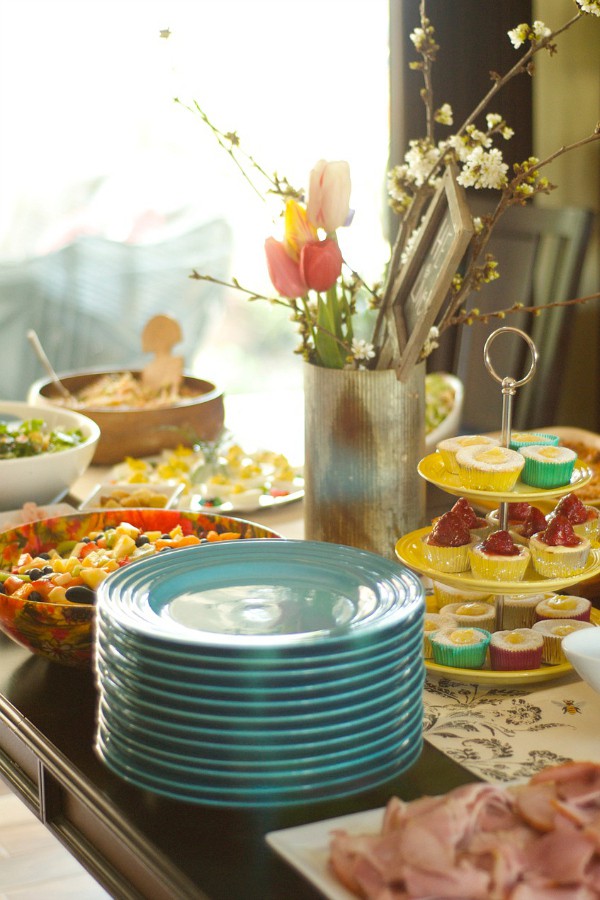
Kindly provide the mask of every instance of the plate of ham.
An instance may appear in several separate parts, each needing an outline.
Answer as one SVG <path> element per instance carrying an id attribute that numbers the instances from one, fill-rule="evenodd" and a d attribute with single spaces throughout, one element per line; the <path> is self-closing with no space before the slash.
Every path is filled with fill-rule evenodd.
<path id="1" fill-rule="evenodd" d="M 589 762 L 571 762 L 542 769 L 526 783 L 504 786 L 480 782 L 465 784 L 439 796 L 424 797 L 407 802 L 393 796 L 384 809 L 363 812 L 270 833 L 266 839 L 273 849 L 322 892 L 328 900 L 392 900 L 422 900 L 441 897 L 462 900 L 596 900 L 600 897 L 600 765 Z"/>

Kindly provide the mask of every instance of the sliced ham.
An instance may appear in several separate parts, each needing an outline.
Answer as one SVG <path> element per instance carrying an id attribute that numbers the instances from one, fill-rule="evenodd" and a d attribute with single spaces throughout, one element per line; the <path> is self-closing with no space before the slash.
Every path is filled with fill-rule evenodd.
<path id="1" fill-rule="evenodd" d="M 338 831 L 331 838 L 330 866 L 347 888 L 365 900 L 545 900 L 600 900 L 600 764 L 575 763 L 552 767 L 534 776 L 527 785 L 514 789 L 479 783 L 462 786 L 440 797 L 426 797 L 409 803 L 392 797 L 385 812 L 381 834 L 354 836 Z"/>

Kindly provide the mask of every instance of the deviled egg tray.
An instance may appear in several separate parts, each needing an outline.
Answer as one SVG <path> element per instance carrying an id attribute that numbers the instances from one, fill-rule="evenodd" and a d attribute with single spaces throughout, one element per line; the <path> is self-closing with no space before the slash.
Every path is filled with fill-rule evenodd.
<path id="1" fill-rule="evenodd" d="M 433 568 L 425 557 L 422 547 L 423 539 L 431 530 L 432 525 L 407 533 L 396 542 L 395 551 L 400 561 L 412 569 L 436 582 L 467 591 L 487 591 L 495 597 L 514 594 L 529 594 L 559 591 L 595 577 L 600 571 L 600 545 L 594 540 L 585 567 L 575 575 L 559 578 L 543 578 L 529 565 L 521 581 L 496 581 L 477 579 L 471 571 L 449 573 Z M 439 454 L 433 453 L 423 458 L 417 468 L 419 475 L 445 492 L 492 509 L 502 503 L 521 502 L 547 504 L 587 484 L 592 478 L 592 470 L 577 459 L 569 484 L 549 489 L 537 489 L 525 484 L 519 478 L 512 490 L 507 492 L 472 490 L 462 484 L 459 476 L 449 472 L 445 467 Z M 440 665 L 427 658 L 425 664 L 428 670 L 457 681 L 487 684 L 524 684 L 556 679 L 573 671 L 570 663 L 544 664 L 538 669 L 518 670 L 491 670 L 487 661 L 483 668 L 463 668 Z M 590 621 L 596 626 L 600 625 L 600 612 L 592 607 Z"/>

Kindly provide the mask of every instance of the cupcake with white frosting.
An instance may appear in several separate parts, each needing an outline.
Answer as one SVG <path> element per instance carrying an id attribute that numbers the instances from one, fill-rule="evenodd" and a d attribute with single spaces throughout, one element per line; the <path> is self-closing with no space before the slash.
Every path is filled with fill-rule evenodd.
<path id="1" fill-rule="evenodd" d="M 525 462 L 524 458 L 520 453 L 501 446 L 489 447 L 476 446 L 460 449 L 456 455 L 456 462 L 461 483 L 468 489 L 473 490 L 500 492 L 511 491 L 515 486 Z"/>
<path id="2" fill-rule="evenodd" d="M 521 479 L 525 484 L 538 488 L 547 489 L 559 487 L 569 483 L 573 472 L 577 456 L 573 450 L 560 446 L 534 445 L 521 448 L 520 452 L 525 461 L 521 475 Z"/>
<path id="3" fill-rule="evenodd" d="M 471 448 L 477 446 L 486 446 L 488 447 L 499 446 L 500 442 L 498 439 L 482 435 L 463 435 L 445 439 L 439 442 L 436 448 L 441 457 L 445 468 L 452 474 L 458 474 L 458 468 L 456 462 L 456 455 L 458 451 L 464 448 Z"/>
<path id="4" fill-rule="evenodd" d="M 531 627 L 535 632 L 541 634 L 543 641 L 543 649 L 542 658 L 545 663 L 551 665 L 564 664 L 567 660 L 562 647 L 563 638 L 579 629 L 594 627 L 591 622 L 565 618 L 560 619 L 546 619 L 538 621 Z"/>
<path id="5" fill-rule="evenodd" d="M 530 670 L 539 668 L 542 662 L 543 642 L 543 636 L 532 629 L 523 628 L 499 631 L 492 634 L 489 649 L 491 668 L 495 670 L 511 671 L 518 670 Z"/>

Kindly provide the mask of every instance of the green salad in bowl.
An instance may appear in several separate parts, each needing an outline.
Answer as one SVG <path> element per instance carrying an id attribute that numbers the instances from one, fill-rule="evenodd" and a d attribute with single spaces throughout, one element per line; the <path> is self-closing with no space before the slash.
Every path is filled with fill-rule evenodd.
<path id="1" fill-rule="evenodd" d="M 44 453 L 56 452 L 78 446 L 86 440 L 81 428 L 64 427 L 60 428 L 52 428 L 43 418 L 36 418 L 23 421 L 0 421 L 0 459 L 11 459 L 34 456 Z"/>
<path id="2" fill-rule="evenodd" d="M 462 382 L 455 376 L 441 372 L 427 373 L 425 386 L 426 402 L 425 415 L 426 437 L 426 448 L 428 452 L 432 452 L 439 441 L 452 436 L 458 432 L 462 410 L 464 392 Z"/>

